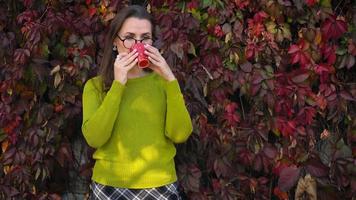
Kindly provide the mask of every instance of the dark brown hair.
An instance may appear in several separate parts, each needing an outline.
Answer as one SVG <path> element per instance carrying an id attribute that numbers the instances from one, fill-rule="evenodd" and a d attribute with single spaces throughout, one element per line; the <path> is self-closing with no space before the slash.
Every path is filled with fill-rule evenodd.
<path id="1" fill-rule="evenodd" d="M 111 85 L 114 79 L 114 72 L 113 67 L 114 61 L 117 55 L 117 51 L 113 51 L 113 42 L 126 19 L 132 17 L 141 19 L 145 19 L 151 22 L 152 27 L 152 31 L 153 37 L 155 37 L 154 28 L 154 24 L 153 17 L 147 12 L 146 8 L 138 5 L 131 5 L 118 11 L 117 15 L 113 19 L 110 23 L 109 31 L 106 36 L 103 56 L 102 58 L 98 75 L 102 76 L 103 87 L 103 91 L 107 91 Z"/>

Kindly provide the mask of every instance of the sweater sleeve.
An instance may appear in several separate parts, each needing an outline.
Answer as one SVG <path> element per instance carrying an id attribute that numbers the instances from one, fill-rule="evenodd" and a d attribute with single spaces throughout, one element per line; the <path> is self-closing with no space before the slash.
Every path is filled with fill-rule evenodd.
<path id="1" fill-rule="evenodd" d="M 122 95 L 124 90 L 125 86 L 119 82 L 114 80 L 109 90 L 103 100 L 101 100 L 100 95 L 101 95 L 97 88 L 94 85 L 94 80 L 90 79 L 84 86 L 82 102 L 83 106 L 83 117 L 82 130 L 84 137 L 89 145 L 94 148 L 99 148 L 107 142 L 111 135 L 112 130 L 118 114 Z"/>
<path id="2" fill-rule="evenodd" d="M 181 143 L 186 141 L 192 132 L 193 128 L 190 116 L 185 105 L 184 99 L 180 89 L 179 84 L 177 80 L 174 80 L 169 82 L 165 82 L 165 87 L 167 98 L 166 126 L 165 135 L 175 143 Z"/>

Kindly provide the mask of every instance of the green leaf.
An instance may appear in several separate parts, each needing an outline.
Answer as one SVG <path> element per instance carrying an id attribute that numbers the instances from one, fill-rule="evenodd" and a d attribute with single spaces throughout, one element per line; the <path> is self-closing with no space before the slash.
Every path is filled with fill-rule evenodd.
<path id="1" fill-rule="evenodd" d="M 281 29 L 283 32 L 283 37 L 287 39 L 291 40 L 292 35 L 291 34 L 289 24 L 283 24 L 283 27 L 282 25 Z"/>
<path id="2" fill-rule="evenodd" d="M 208 7 L 212 5 L 212 0 L 203 0 L 203 5 L 204 9 L 206 7 Z"/>
<path id="3" fill-rule="evenodd" d="M 276 128 L 274 129 L 272 129 L 272 131 L 275 135 L 279 137 L 281 135 L 280 131 Z"/>
<path id="4" fill-rule="evenodd" d="M 195 47 L 193 43 L 189 41 L 188 40 L 189 46 L 190 44 L 188 51 L 188 53 L 194 55 L 196 57 L 197 56 L 196 53 Z"/>
<path id="5" fill-rule="evenodd" d="M 202 20 L 206 20 L 209 16 L 208 13 L 204 13 L 202 16 Z"/>
<path id="6" fill-rule="evenodd" d="M 345 48 L 339 48 L 336 50 L 336 54 L 339 55 L 345 55 L 346 54 L 348 50 Z"/>
<path id="7" fill-rule="evenodd" d="M 39 87 L 39 95 L 41 96 L 45 93 L 47 89 L 47 85 L 46 82 L 41 82 L 41 85 Z"/>
<path id="8" fill-rule="evenodd" d="M 198 20 L 201 21 L 202 19 L 201 15 L 199 11 L 195 9 L 194 8 L 191 12 L 192 16 Z"/>
<path id="9" fill-rule="evenodd" d="M 3 129 L 0 129 L 0 142 L 1 142 L 8 136 L 4 133 Z"/>
<path id="10" fill-rule="evenodd" d="M 62 58 L 66 57 L 66 50 L 65 45 L 64 47 L 62 43 L 58 43 L 54 48 L 53 50 L 53 54 L 56 56 L 62 57 Z"/>
<path id="11" fill-rule="evenodd" d="M 41 46 L 41 48 L 42 52 L 41 52 L 43 57 L 47 58 L 50 52 L 48 48 L 48 45 L 46 43 L 42 43 Z"/>
<path id="12" fill-rule="evenodd" d="M 324 7 L 331 8 L 331 0 L 321 0 L 320 3 L 320 5 Z"/>
<path id="13" fill-rule="evenodd" d="M 272 21 L 270 21 L 266 23 L 267 31 L 273 34 L 277 33 L 276 24 Z"/>
<path id="14" fill-rule="evenodd" d="M 330 162 L 331 164 L 333 151 L 332 149 L 332 145 L 329 140 L 325 140 L 327 141 L 321 141 L 321 149 L 322 150 L 318 151 L 319 156 L 321 161 L 324 165 L 329 166 Z"/>

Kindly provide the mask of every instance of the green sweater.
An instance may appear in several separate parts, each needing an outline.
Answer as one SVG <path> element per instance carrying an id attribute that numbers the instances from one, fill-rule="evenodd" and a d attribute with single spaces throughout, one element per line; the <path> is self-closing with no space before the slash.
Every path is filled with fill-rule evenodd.
<path id="1" fill-rule="evenodd" d="M 128 79 L 127 83 L 124 85 L 119 82 L 114 80 L 110 88 L 107 93 L 101 92 L 101 78 L 98 76 L 91 79 L 85 84 L 83 94 L 83 118 L 82 131 L 87 143 L 92 147 L 97 149 L 92 156 L 96 161 L 93 171 L 92 180 L 105 185 L 124 188 L 148 188 L 157 187 L 171 183 L 177 180 L 174 161 L 176 150 L 173 143 L 181 143 L 187 140 L 192 131 L 192 123 L 188 112 L 185 106 L 184 99 L 177 80 L 167 82 L 157 74 L 152 72 L 152 73 L 143 77 Z"/>

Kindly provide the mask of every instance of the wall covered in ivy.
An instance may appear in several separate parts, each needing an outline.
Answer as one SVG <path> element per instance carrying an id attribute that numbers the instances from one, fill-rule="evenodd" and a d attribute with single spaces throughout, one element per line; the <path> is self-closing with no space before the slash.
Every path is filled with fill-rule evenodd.
<path id="1" fill-rule="evenodd" d="M 194 131 L 188 142 L 177 146 L 176 164 L 182 196 L 188 199 L 306 199 L 351 199 L 356 193 L 356 103 L 356 3 L 351 0 L 191 0 L 147 0 L 147 8 L 156 19 L 158 35 L 155 45 L 161 49 L 164 56 L 179 80 L 194 126 Z M 103 42 L 108 24 L 118 10 L 130 2 L 123 0 L 0 0 L 0 175 L 0 199 L 69 199 L 82 198 L 87 194 L 93 163 L 91 156 L 94 150 L 88 147 L 81 134 L 81 94 L 85 82 L 96 74 L 103 51 Z"/>

